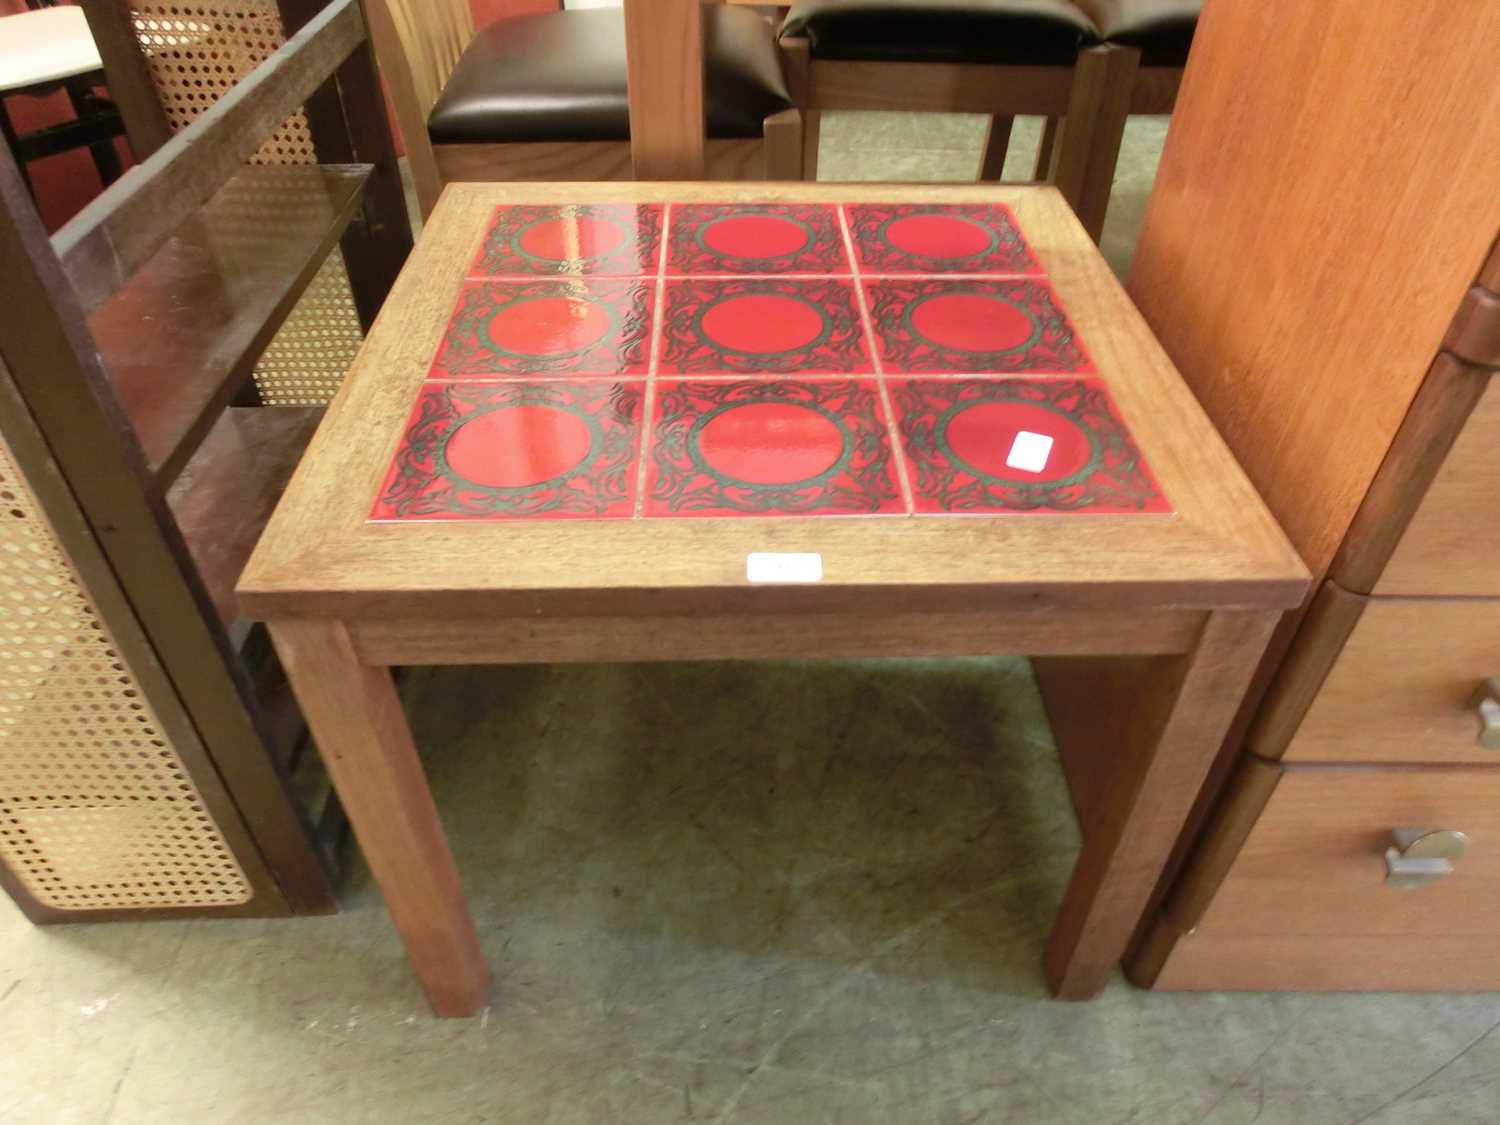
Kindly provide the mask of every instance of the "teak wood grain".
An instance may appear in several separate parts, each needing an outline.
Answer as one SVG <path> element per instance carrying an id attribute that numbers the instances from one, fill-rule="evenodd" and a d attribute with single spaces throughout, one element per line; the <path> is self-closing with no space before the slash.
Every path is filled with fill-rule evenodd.
<path id="1" fill-rule="evenodd" d="M 1500 596 L 1500 377 L 1466 369 L 1466 383 L 1457 390 L 1470 392 L 1451 395 L 1455 410 L 1479 397 L 1457 438 L 1436 472 L 1427 474 L 1430 483 L 1373 586 L 1376 594 Z M 1419 464 L 1411 467 L 1418 487 L 1422 482 Z M 1440 457 L 1442 445 L 1434 442 Z"/>
<path id="2" fill-rule="evenodd" d="M 691 180 L 703 178 L 705 162 L 704 23 L 702 0 L 623 0 L 624 11 L 630 139 L 635 177 L 642 180 Z"/>
<path id="3" fill-rule="evenodd" d="M 1278 661 L 1244 737 L 1246 749 L 1264 759 L 1279 759 L 1293 736 L 1371 599 L 1349 592 L 1331 580 L 1324 582 L 1301 616 L 1296 632 L 1280 651 Z"/>
<path id="4" fill-rule="evenodd" d="M 244 610 L 260 616 L 387 615 L 395 592 L 408 613 L 465 618 L 513 605 L 572 610 L 577 593 L 609 591 L 617 613 L 668 612 L 709 602 L 723 609 L 766 605 L 744 579 L 745 556 L 751 551 L 820 551 L 826 580 L 807 595 L 810 607 L 847 590 L 899 589 L 910 599 L 956 590 L 1073 605 L 1284 608 L 1296 604 L 1306 583 L 1302 566 L 1058 193 L 1046 188 L 808 185 L 456 185 L 450 186 L 261 541 L 238 588 Z M 1029 517 L 1024 519 L 732 520 L 429 524 L 420 529 L 366 520 L 412 403 L 495 205 L 511 202 L 676 200 L 1003 201 L 1012 206 L 1177 514 L 1163 517 Z"/>
<path id="5" fill-rule="evenodd" d="M 1146 706 L 1131 714 L 1121 736 L 1121 757 L 1136 767 L 1116 774 L 1110 800 L 1085 827 L 1084 845 L 1045 950 L 1043 968 L 1056 995 L 1076 999 L 1094 994 L 1121 956 L 1120 932 L 1128 938 L 1145 911 L 1241 699 L 1247 689 L 1278 616 L 1273 613 L 1230 612 L 1211 615 L 1194 649 L 1161 673 L 1176 688 L 1151 697 Z"/>
<path id="6" fill-rule="evenodd" d="M 1500 675 L 1500 600 L 1411 598 L 1370 598 L 1283 755 L 1283 761 L 1500 764 L 1500 753 L 1479 746 L 1480 719 L 1470 700 L 1483 681 Z"/>
<path id="7" fill-rule="evenodd" d="M 1493 989 L 1500 985 L 1500 965 L 1493 956 L 1494 925 L 1500 916 L 1500 853 L 1491 845 L 1500 835 L 1500 769 L 1370 770 L 1286 770 L 1217 895 L 1191 935 L 1178 940 L 1156 981 L 1159 988 L 1347 989 L 1353 980 L 1366 989 Z M 1393 828 L 1416 827 L 1464 831 L 1474 843 L 1448 878 L 1421 888 L 1401 891 L 1386 885 L 1383 854 Z"/>
<path id="8" fill-rule="evenodd" d="M 273 623 L 271 635 L 329 772 L 343 799 L 356 835 L 435 1011 L 441 1015 L 471 1015 L 488 1000 L 489 973 L 462 891 L 389 671 L 360 663 L 347 632 L 338 624 L 300 621 Z"/>
<path id="9" fill-rule="evenodd" d="M 1322 576 L 1457 308 L 1500 227 L 1500 86 L 1494 82 L 1494 53 L 1477 46 L 1500 42 L 1500 5 L 1475 4 L 1458 20 L 1448 0 L 1415 0 L 1388 7 L 1377 21 L 1359 0 L 1305 5 L 1206 4 L 1131 273 L 1129 291 L 1316 576 Z"/>
<path id="10" fill-rule="evenodd" d="M 556 620 L 540 617 L 475 622 L 389 618 L 356 621 L 350 625 L 360 657 L 371 664 L 437 664 L 561 662 L 646 662 L 663 659 L 690 660 L 969 656 L 1005 653 L 1056 654 L 1114 652 L 1126 648 L 1141 652 L 1179 653 L 1191 647 L 1206 617 L 1202 611 L 1163 612 L 1146 620 L 1127 611 L 983 610 L 912 612 L 868 609 L 862 611 L 723 615 L 704 613 L 666 617 L 575 616 Z"/>

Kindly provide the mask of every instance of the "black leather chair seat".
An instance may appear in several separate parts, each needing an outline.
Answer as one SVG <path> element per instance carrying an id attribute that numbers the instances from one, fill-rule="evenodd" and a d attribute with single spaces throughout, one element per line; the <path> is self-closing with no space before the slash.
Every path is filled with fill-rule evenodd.
<path id="1" fill-rule="evenodd" d="M 812 55 L 821 58 L 915 62 L 987 63 L 1009 65 L 1072 65 L 1081 44 L 1096 35 L 1090 18 L 1069 0 L 802 0 L 791 4 L 782 35 L 807 37 Z"/>
<path id="2" fill-rule="evenodd" d="M 1186 61 L 1203 0 L 1075 0 L 1077 6 L 1088 15 L 1096 27 L 1100 41 L 1140 47 L 1142 66 L 1182 66 Z"/>
<path id="3" fill-rule="evenodd" d="M 629 139 L 624 18 L 618 8 L 540 13 L 503 19 L 482 29 L 465 51 L 429 117 L 429 133 L 433 143 L 555 142 Z M 734 7 L 705 8 L 705 97 L 708 136 L 715 138 L 759 137 L 765 117 L 792 107 L 770 25 L 753 10 Z"/>

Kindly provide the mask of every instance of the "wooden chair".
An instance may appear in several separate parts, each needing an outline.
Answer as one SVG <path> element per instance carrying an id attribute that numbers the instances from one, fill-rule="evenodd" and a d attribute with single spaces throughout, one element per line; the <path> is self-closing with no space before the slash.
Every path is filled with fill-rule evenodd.
<path id="1" fill-rule="evenodd" d="M 1197 6 L 1199 0 L 866 0 L 800 0 L 789 7 L 781 38 L 796 96 L 804 112 L 804 175 L 816 179 L 820 113 L 828 109 L 974 113 L 990 115 L 991 123 L 978 175 L 983 181 L 1001 178 L 1014 116 L 1033 115 L 1047 119 L 1033 175 L 1057 186 L 1097 241 L 1126 114 L 1170 112 L 1182 66 L 1155 66 L 1166 42 L 1181 40 L 1180 11 Z M 1142 52 L 1150 48 L 1150 65 L 1142 66 Z"/>
<path id="2" fill-rule="evenodd" d="M 446 181 L 609 180 L 632 178 L 624 13 L 612 9 L 549 12 L 508 18 L 476 32 L 466 0 L 365 0 L 380 66 L 389 84 L 423 215 L 429 213 Z M 705 173 L 715 179 L 801 179 L 801 118 L 785 82 L 771 24 L 753 11 L 711 4 L 704 12 L 704 114 L 706 121 Z"/>

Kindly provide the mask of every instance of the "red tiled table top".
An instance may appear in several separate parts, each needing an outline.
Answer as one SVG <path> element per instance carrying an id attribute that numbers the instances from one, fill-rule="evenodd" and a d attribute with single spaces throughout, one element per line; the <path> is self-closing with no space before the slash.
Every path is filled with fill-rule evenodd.
<path id="1" fill-rule="evenodd" d="M 1010 210 L 999 204 L 796 204 L 511 205 L 499 208 L 469 273 L 370 517 L 382 521 L 818 516 L 998 516 L 1029 513 L 1160 514 L 1172 511 Z"/>

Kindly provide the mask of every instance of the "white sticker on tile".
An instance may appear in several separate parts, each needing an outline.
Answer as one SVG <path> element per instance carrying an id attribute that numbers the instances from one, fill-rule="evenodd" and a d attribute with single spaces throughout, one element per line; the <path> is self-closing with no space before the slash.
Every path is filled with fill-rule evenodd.
<path id="1" fill-rule="evenodd" d="M 821 553 L 752 552 L 747 557 L 746 576 L 750 583 L 818 583 L 824 578 Z"/>
<path id="2" fill-rule="evenodd" d="M 1018 432 L 1006 460 L 1007 466 L 1035 473 L 1041 473 L 1045 468 L 1055 441 L 1050 436 L 1022 430 Z"/>

